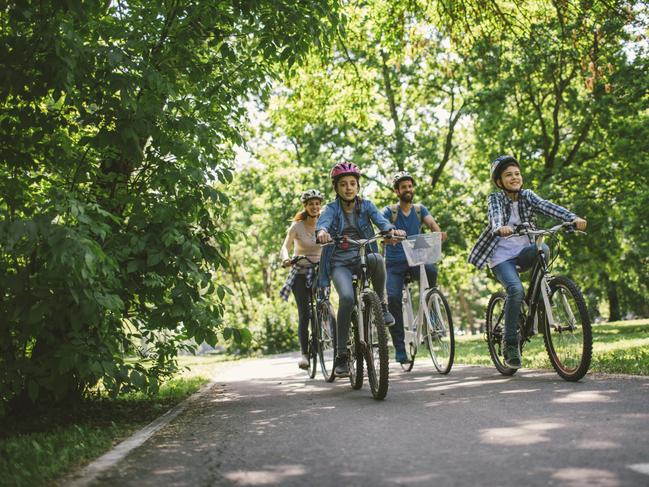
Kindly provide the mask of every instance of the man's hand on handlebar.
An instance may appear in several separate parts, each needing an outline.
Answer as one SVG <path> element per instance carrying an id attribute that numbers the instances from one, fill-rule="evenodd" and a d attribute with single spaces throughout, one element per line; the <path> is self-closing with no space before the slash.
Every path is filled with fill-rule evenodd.
<path id="1" fill-rule="evenodd" d="M 332 241 L 331 237 L 327 231 L 325 230 L 320 230 L 317 235 L 316 239 L 318 243 L 323 244 L 328 243 Z"/>
<path id="2" fill-rule="evenodd" d="M 397 229 L 393 229 L 393 230 L 386 234 L 386 238 L 384 239 L 384 243 L 394 245 L 399 243 L 406 238 L 407 234 L 404 230 Z"/>

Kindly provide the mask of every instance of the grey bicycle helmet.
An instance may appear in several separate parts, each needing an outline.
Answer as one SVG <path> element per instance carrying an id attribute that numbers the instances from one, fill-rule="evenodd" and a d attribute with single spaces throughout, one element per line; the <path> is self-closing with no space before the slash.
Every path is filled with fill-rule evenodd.
<path id="1" fill-rule="evenodd" d="M 408 171 L 398 171 L 394 176 L 392 181 L 393 187 L 394 189 L 398 189 L 399 184 L 400 182 L 408 179 L 412 181 L 413 185 L 415 183 L 414 179 Z"/>
<path id="2" fill-rule="evenodd" d="M 308 201 L 312 199 L 319 199 L 320 201 L 324 201 L 324 196 L 321 192 L 316 189 L 309 189 L 305 191 L 301 195 L 300 199 L 302 203 L 306 203 Z"/>

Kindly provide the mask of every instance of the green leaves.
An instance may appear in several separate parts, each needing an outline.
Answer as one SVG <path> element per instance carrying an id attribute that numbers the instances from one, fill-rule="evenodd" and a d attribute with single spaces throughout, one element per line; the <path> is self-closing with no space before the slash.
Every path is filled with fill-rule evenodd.
<path id="1" fill-rule="evenodd" d="M 228 288 L 212 282 L 215 271 L 225 266 L 232 235 L 224 224 L 231 202 L 233 145 L 241 142 L 242 103 L 253 94 L 262 94 L 284 66 L 302 59 L 314 43 L 329 37 L 338 4 L 326 0 L 241 2 L 177 2 L 171 5 L 139 1 L 129 2 L 128 8 L 93 0 L 60 4 L 18 4 L 7 7 L 2 30 L 3 49 L 0 91 L 2 142 L 0 148 L 0 314 L 6 318 L 0 331 L 0 407 L 25 395 L 40 402 L 81 394 L 99 380 L 114 394 L 133 387 L 155 393 L 158 381 L 174 372 L 174 357 L 186 338 L 216 344 Z M 137 354 L 148 360 L 147 367 L 137 367 L 124 358 Z M 231 337 L 242 344 L 250 341 L 250 333 L 237 329 Z M 227 186 L 216 189 L 217 180 Z"/>

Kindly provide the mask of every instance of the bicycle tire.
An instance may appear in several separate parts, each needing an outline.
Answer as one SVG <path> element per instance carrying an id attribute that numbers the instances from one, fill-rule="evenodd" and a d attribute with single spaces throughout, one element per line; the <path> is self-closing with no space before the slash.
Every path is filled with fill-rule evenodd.
<path id="1" fill-rule="evenodd" d="M 491 295 L 487 308 L 486 319 L 486 331 L 485 338 L 487 342 L 491 359 L 498 371 L 503 375 L 510 376 L 514 374 L 517 370 L 506 366 L 504 362 L 502 343 L 504 331 L 505 321 L 504 311 L 506 296 L 504 292 L 500 291 Z"/>
<path id="2" fill-rule="evenodd" d="M 349 364 L 349 378 L 352 388 L 357 390 L 362 387 L 364 375 L 363 360 L 364 362 L 363 351 L 358 336 L 358 318 L 356 308 L 353 308 L 350 326 L 350 337 L 351 345 L 348 356 Z"/>
<path id="3" fill-rule="evenodd" d="M 453 366 L 455 350 L 454 330 L 451 312 L 448 302 L 442 292 L 438 288 L 434 288 L 427 292 L 425 300 L 430 319 L 426 324 L 426 340 L 431 358 L 435 367 L 440 374 L 448 374 Z"/>
<path id="4" fill-rule="evenodd" d="M 406 348 L 405 350 L 406 356 L 407 361 L 400 364 L 402 371 L 406 372 L 410 372 L 414 366 L 414 362 L 418 344 L 410 342 L 404 344 Z M 410 298 L 406 299 L 405 295 L 406 291 L 405 285 L 402 292 L 404 296 L 402 300 L 402 313 L 404 324 L 404 331 L 406 331 L 406 318 L 408 311 L 407 306 L 411 306 Z M 409 311 L 412 312 L 412 309 Z"/>
<path id="5" fill-rule="evenodd" d="M 367 374 L 371 392 L 374 399 L 380 400 L 384 399 L 387 394 L 389 383 L 389 360 L 387 330 L 384 323 L 381 305 L 377 294 L 373 291 L 369 291 L 363 295 L 364 309 L 364 321 L 366 344 L 364 348 L 367 367 Z"/>
<path id="6" fill-rule="evenodd" d="M 556 328 L 550 329 L 546 313 L 542 311 L 542 321 L 544 328 L 544 342 L 551 364 L 559 376 L 568 381 L 577 381 L 584 377 L 590 366 L 592 355 L 592 331 L 585 301 L 579 287 L 570 279 L 564 276 L 558 276 L 549 281 L 551 306 Z M 572 304 L 568 302 L 570 296 Z M 555 299 L 560 295 L 561 299 Z"/>
<path id="7" fill-rule="evenodd" d="M 332 382 L 336 379 L 334 373 L 336 350 L 336 321 L 331 304 L 327 301 L 323 301 L 318 304 L 317 310 L 318 332 L 318 353 L 320 361 L 320 366 L 323 377 L 326 382 Z"/>
<path id="8" fill-rule="evenodd" d="M 308 346 L 308 355 L 309 359 L 308 374 L 310 379 L 314 379 L 317 371 L 318 353 L 318 322 L 316 317 L 311 316 L 309 329 Z"/>
<path id="9" fill-rule="evenodd" d="M 415 360 L 416 353 L 416 349 L 413 344 L 409 344 L 407 345 L 410 349 L 407 353 L 408 361 L 404 363 L 400 363 L 401 368 L 403 372 L 410 372 L 413 368 Z"/>

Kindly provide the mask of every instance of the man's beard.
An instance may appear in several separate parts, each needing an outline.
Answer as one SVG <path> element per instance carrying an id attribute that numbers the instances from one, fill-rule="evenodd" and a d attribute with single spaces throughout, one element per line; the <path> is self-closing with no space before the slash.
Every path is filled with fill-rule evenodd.
<path id="1" fill-rule="evenodd" d="M 413 198 L 413 193 L 411 192 L 405 192 L 400 195 L 400 201 L 405 203 L 409 203 L 412 202 Z"/>

